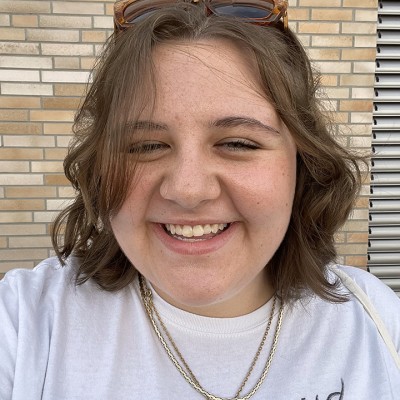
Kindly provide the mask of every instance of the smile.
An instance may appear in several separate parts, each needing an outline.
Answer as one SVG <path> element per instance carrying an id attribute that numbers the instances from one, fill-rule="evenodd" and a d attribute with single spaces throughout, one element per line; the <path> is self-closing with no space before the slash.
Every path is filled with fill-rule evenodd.
<path id="1" fill-rule="evenodd" d="M 182 240 L 193 238 L 201 239 L 205 240 L 214 237 L 222 232 L 228 228 L 230 224 L 226 223 L 221 223 L 217 224 L 193 225 L 195 226 L 187 225 L 183 225 L 165 224 L 164 227 L 165 231 L 171 236 L 177 239 Z"/>

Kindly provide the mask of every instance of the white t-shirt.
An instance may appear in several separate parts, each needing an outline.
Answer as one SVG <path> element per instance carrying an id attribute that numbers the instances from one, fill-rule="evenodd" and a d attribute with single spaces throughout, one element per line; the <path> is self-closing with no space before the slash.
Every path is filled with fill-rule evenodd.
<path id="1" fill-rule="evenodd" d="M 0 283 L 0 400 L 63 400 L 204 399 L 182 377 L 169 359 L 152 329 L 141 300 L 137 282 L 116 293 L 103 292 L 91 281 L 77 287 L 73 284 L 73 260 L 63 269 L 54 258 L 43 261 L 35 270 L 13 270 Z M 281 331 L 275 355 L 265 381 L 252 399 L 291 400 L 400 400 L 400 374 L 375 325 L 358 301 L 353 298 L 345 304 L 331 304 L 314 296 L 285 307 Z M 250 314 L 235 318 L 209 318 L 191 314 L 175 308 L 154 294 L 154 302 L 183 356 L 204 388 L 218 397 L 233 397 L 245 375 L 260 344 L 272 306 L 272 301 Z M 370 274 L 355 268 L 344 267 L 345 271 L 363 288 L 383 319 L 397 348 L 400 353 L 400 301 L 394 293 Z M 278 306 L 271 329 L 259 360 L 243 393 L 247 393 L 256 382 L 264 366 L 270 350 L 277 320 Z"/>

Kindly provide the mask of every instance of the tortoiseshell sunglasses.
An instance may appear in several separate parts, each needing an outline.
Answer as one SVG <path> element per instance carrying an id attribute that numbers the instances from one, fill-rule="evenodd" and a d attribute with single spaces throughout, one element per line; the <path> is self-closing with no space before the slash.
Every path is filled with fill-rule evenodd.
<path id="1" fill-rule="evenodd" d="M 282 20 L 286 29 L 288 25 L 288 18 L 287 14 L 288 0 L 244 0 L 240 1 L 230 0 L 184 0 L 184 2 L 191 3 L 202 3 L 205 7 L 205 11 L 208 16 L 213 15 L 238 18 L 242 21 L 264 26 L 267 25 L 272 25 Z M 114 5 L 114 14 L 115 32 L 120 31 L 130 27 L 144 18 L 156 10 L 178 2 L 170 0 L 117 0 Z"/>

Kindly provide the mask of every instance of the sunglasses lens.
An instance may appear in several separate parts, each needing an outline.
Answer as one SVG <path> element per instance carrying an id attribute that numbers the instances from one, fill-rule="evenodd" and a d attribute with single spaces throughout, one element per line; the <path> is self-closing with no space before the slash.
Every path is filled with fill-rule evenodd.
<path id="1" fill-rule="evenodd" d="M 228 5 L 224 4 L 220 5 L 215 5 L 212 7 L 215 14 L 221 16 L 228 16 L 241 18 L 248 19 L 263 19 L 267 18 L 271 16 L 273 7 L 269 3 L 265 3 L 263 8 L 254 5 L 250 5 L 242 4 L 239 2 L 234 4 Z"/>
<path id="2" fill-rule="evenodd" d="M 137 23 L 146 18 L 150 15 L 156 10 L 154 9 L 137 9 L 139 8 L 135 5 L 137 4 L 132 4 L 128 6 L 127 6 L 124 11 L 124 15 L 125 23 L 130 24 L 132 24 Z"/>

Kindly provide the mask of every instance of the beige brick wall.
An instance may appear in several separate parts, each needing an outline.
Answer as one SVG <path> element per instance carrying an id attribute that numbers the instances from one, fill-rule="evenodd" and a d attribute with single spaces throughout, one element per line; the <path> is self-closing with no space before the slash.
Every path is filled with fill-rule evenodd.
<path id="1" fill-rule="evenodd" d="M 111 33 L 113 0 L 45 1 L 0 0 L 0 273 L 16 267 L 32 267 L 52 253 L 48 232 L 55 214 L 74 195 L 62 173 L 62 161 L 70 138 L 71 124 L 95 58 L 106 38 Z M 349 146 L 366 150 L 370 148 L 376 34 L 377 0 L 290 0 L 290 12 L 291 26 L 298 32 L 310 55 L 323 73 L 323 80 L 339 128 L 345 134 L 337 139 Z M 336 238 L 342 262 L 365 267 L 368 224 L 368 185 L 366 184 L 354 214 Z"/>

